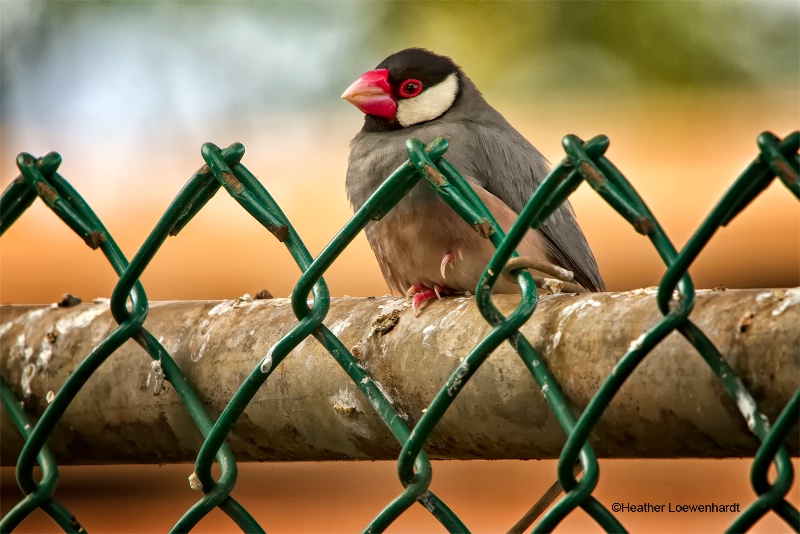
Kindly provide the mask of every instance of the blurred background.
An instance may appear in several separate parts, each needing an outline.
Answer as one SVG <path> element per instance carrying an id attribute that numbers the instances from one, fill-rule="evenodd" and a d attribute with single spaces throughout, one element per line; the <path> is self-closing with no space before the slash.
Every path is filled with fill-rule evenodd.
<path id="1" fill-rule="evenodd" d="M 186 180 L 203 164 L 199 146 L 209 140 L 222 147 L 239 140 L 248 149 L 242 162 L 258 176 L 288 216 L 312 253 L 317 255 L 351 215 L 343 185 L 350 139 L 360 129 L 363 116 L 338 96 L 359 75 L 402 47 L 421 46 L 453 57 L 504 116 L 554 163 L 562 159 L 561 138 L 570 132 L 586 139 L 601 132 L 612 139 L 608 155 L 638 190 L 679 249 L 733 181 L 757 154 L 756 136 L 767 129 L 782 137 L 800 126 L 800 5 L 796 2 L 516 2 L 512 3 L 360 2 L 56 2 L 3 0 L 0 4 L 0 187 L 16 177 L 15 156 L 22 151 L 39 156 L 55 149 L 64 157 L 60 172 L 86 198 L 130 259 Z M 275 296 L 289 296 L 300 272 L 283 247 L 222 192 L 177 237 L 169 240 L 142 277 L 149 299 L 222 299 L 267 289 Z M 362 464 L 281 464 L 245 466 L 236 494 L 252 510 L 263 506 L 263 525 L 274 530 L 349 531 L 360 528 L 400 490 L 391 463 Z M 3 237 L 0 247 L 0 303 L 50 303 L 68 291 L 86 300 L 110 296 L 116 279 L 111 268 L 38 201 Z M 794 198 L 777 182 L 715 238 L 690 270 L 698 287 L 786 287 L 800 284 L 800 211 Z M 184 481 L 190 466 L 159 468 L 64 468 L 58 495 L 91 530 L 164 530 L 196 496 Z M 507 529 L 553 480 L 553 462 L 452 462 L 435 467 L 434 487 L 483 532 Z M 747 483 L 747 460 L 718 461 L 606 461 L 597 496 L 604 502 L 668 499 L 696 502 L 741 499 L 742 507 L 753 499 Z M 610 291 L 657 285 L 665 269 L 651 245 L 584 184 L 571 199 Z M 368 296 L 388 292 L 364 237 L 359 237 L 325 275 L 332 295 Z M 722 530 L 733 518 L 726 514 L 675 517 L 618 514 L 629 528 Z M 398 530 L 436 530 L 435 524 L 419 510 L 398 524 Z M 2 470 L 2 510 L 17 500 L 10 471 Z M 129 499 L 155 506 L 154 496 L 176 502 L 145 516 Z M 575 514 L 564 530 L 593 530 L 584 514 Z M 53 529 L 41 513 L 22 526 L 30 531 Z M 209 531 L 233 528 L 219 516 L 203 523 Z M 779 531 L 786 526 L 772 517 L 758 524 L 763 531 Z M 300 496 L 326 487 L 310 507 Z M 347 490 L 335 482 L 351 478 L 360 482 Z M 341 505 L 323 505 L 334 494 L 341 494 Z M 158 479 L 161 493 L 141 489 Z"/>

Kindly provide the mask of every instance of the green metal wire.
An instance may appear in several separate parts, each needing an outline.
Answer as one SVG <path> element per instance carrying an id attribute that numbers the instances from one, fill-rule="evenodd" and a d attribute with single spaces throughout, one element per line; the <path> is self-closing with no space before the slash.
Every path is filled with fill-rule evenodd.
<path id="1" fill-rule="evenodd" d="M 797 187 L 800 162 L 797 152 L 800 147 L 800 132 L 794 132 L 781 143 L 773 134 L 766 132 L 760 135 L 758 141 L 761 153 L 738 178 L 692 237 L 667 271 L 659 287 L 658 300 L 662 313 L 667 313 L 669 304 L 669 296 L 679 273 L 685 273 L 694 260 L 720 227 L 726 225 L 745 207 L 741 202 L 741 198 L 753 199 L 770 185 L 776 174 L 774 169 L 779 168 L 781 179 L 800 201 L 800 191 Z M 748 529 L 771 508 L 795 530 L 800 530 L 800 513 L 784 499 L 790 488 L 794 475 L 787 451 L 780 446 L 773 456 L 777 474 L 775 484 L 770 485 L 767 480 L 763 457 L 758 463 L 754 462 L 752 474 L 753 487 L 759 495 L 758 500 L 745 510 L 729 529 L 736 532 Z M 764 443 L 770 432 L 770 425 L 767 418 L 758 408 L 753 398 L 713 344 L 691 321 L 685 318 L 679 332 L 694 345 L 720 380 L 728 393 L 742 412 L 749 429 Z"/>
<path id="2" fill-rule="evenodd" d="M 579 506 L 607 532 L 624 532 L 624 527 L 610 511 L 592 495 L 601 474 L 589 437 L 612 399 L 635 369 L 668 334 L 678 332 L 696 348 L 740 410 L 747 426 L 762 443 L 753 460 L 750 480 L 757 498 L 730 525 L 729 532 L 746 531 L 771 510 L 800 533 L 800 512 L 785 499 L 795 477 L 784 443 L 800 419 L 800 388 L 772 425 L 719 351 L 691 319 L 696 294 L 688 269 L 720 227 L 725 226 L 777 178 L 800 200 L 800 131 L 781 139 L 766 131 L 757 138 L 759 155 L 737 179 L 681 251 L 677 250 L 641 197 L 606 156 L 609 139 L 600 135 L 586 142 L 570 134 L 562 140 L 566 157 L 549 173 L 506 234 L 471 187 L 444 157 L 449 144 L 441 137 L 426 146 L 415 138 L 406 142 L 409 159 L 394 171 L 314 259 L 277 203 L 254 175 L 243 165 L 244 147 L 238 142 L 223 150 L 209 142 L 200 149 L 205 165 L 192 176 L 167 209 L 129 264 L 104 226 L 77 192 L 56 172 L 62 159 L 53 152 L 40 159 L 21 153 L 17 161 L 21 174 L 0 197 L 0 235 L 39 197 L 91 247 L 100 249 L 119 276 L 109 307 L 119 326 L 92 350 L 69 377 L 33 428 L 7 383 L 0 382 L 3 403 L 26 441 L 17 463 L 17 481 L 25 497 L 0 520 L 0 532 L 11 531 L 36 508 L 43 508 L 65 532 L 82 532 L 79 522 L 52 498 L 58 479 L 57 466 L 45 442 L 75 395 L 93 373 L 128 339 L 134 339 L 161 367 L 205 439 L 199 450 L 192 479 L 204 494 L 174 525 L 172 532 L 187 532 L 218 506 L 245 532 L 263 532 L 261 526 L 230 495 L 237 481 L 237 467 L 225 440 L 258 390 L 293 349 L 312 335 L 346 372 L 402 447 L 396 466 L 403 491 L 376 515 L 364 531 L 381 533 L 417 501 L 450 532 L 469 531 L 457 515 L 430 490 L 433 472 L 424 448 L 432 432 L 477 369 L 505 341 L 513 347 L 537 383 L 567 437 L 556 470 L 565 494 L 541 519 L 533 531 L 549 532 Z M 425 180 L 442 199 L 496 249 L 475 288 L 476 305 L 492 329 L 448 377 L 412 430 L 361 364 L 324 323 L 331 301 L 323 274 L 367 224 L 387 214 L 420 180 Z M 302 272 L 290 299 L 297 322 L 265 355 L 254 356 L 254 367 L 214 422 L 176 364 L 160 343 L 142 326 L 149 306 L 139 279 L 170 235 L 177 235 L 221 188 L 285 246 Z M 539 297 L 532 276 L 525 270 L 512 271 L 522 292 L 518 307 L 505 317 L 492 302 L 492 289 L 527 232 L 540 226 L 584 181 L 640 234 L 648 237 L 667 268 L 658 290 L 657 306 L 663 316 L 629 347 L 583 411 L 575 416 L 545 361 L 518 330 L 535 312 Z M 219 480 L 214 480 L 210 471 L 215 460 L 221 467 Z M 584 475 L 577 481 L 572 468 L 579 460 Z M 42 481 L 33 480 L 34 464 L 42 466 Z M 766 474 L 773 463 L 777 475 L 771 484 Z"/>
<path id="3" fill-rule="evenodd" d="M 534 376 L 551 406 L 559 407 L 554 411 L 559 421 L 568 431 L 575 422 L 560 389 L 541 358 L 526 339 L 516 330 L 528 319 L 535 309 L 538 298 L 531 274 L 523 271 L 517 274 L 522 295 L 521 304 L 508 318 L 503 317 L 491 301 L 491 290 L 506 263 L 529 226 L 526 217 L 534 219 L 543 205 L 538 199 L 546 195 L 559 184 L 556 179 L 542 184 L 526 207 L 533 207 L 522 214 L 511 230 L 516 240 L 510 238 L 504 239 L 503 231 L 472 189 L 454 169 L 443 158 L 439 164 L 449 182 L 468 199 L 472 206 L 493 228 L 488 237 L 498 249 L 479 281 L 476 290 L 476 299 L 480 311 L 495 328 L 476 347 L 450 376 L 415 427 L 412 436 L 404 446 L 397 464 L 402 481 L 412 475 L 410 460 L 414 458 L 449 406 L 477 369 L 500 343 L 507 339 L 520 355 Z M 585 504 L 586 508 L 596 514 L 600 522 L 615 530 L 623 530 L 620 524 L 594 498 L 588 498 Z M 407 144 L 411 160 L 420 168 L 431 165 L 420 150 L 420 142 L 411 139 Z M 591 477 L 597 470 L 595 457 L 588 446 L 582 459 L 587 476 Z M 560 178 L 565 174 L 562 166 L 552 173 Z M 450 203 L 468 221 L 458 204 Z M 429 181 L 441 181 L 443 178 L 433 177 L 428 174 Z"/>
<path id="4" fill-rule="evenodd" d="M 100 343 L 73 372 L 57 392 L 37 423 L 30 432 L 25 431 L 26 440 L 17 462 L 17 481 L 23 493 L 33 495 L 41 502 L 51 497 L 57 484 L 57 470 L 37 484 L 33 477 L 34 460 L 45 450 L 45 441 L 72 400 L 95 370 L 124 342 L 132 338 L 144 348 L 153 359 L 160 361 L 166 378 L 171 384 L 204 435 L 213 424 L 201 401 L 169 354 L 151 334 L 141 326 L 147 313 L 147 299 L 140 283 L 136 281 L 124 291 L 116 291 L 111 300 L 111 309 L 119 327 Z M 117 273 L 122 274 L 129 272 L 127 260 L 104 226 L 82 198 L 56 171 L 61 160 L 57 154 L 52 153 L 38 161 L 28 154 L 19 155 L 18 164 L 25 184 L 37 193 L 60 216 L 89 244 L 100 248 Z M 27 496 L 0 521 L 0 532 L 11 532 L 34 508 Z M 231 498 L 220 507 L 244 529 L 251 530 L 259 524 L 237 503 Z M 20 203 L 0 203 L 13 211 L 0 211 L 0 221 L 17 220 Z M 221 453 L 223 469 L 235 469 L 234 459 L 227 447 Z M 17 197 L 22 180 L 16 179 L 2 197 L 12 190 Z M 13 408 L 4 393 L 3 404 L 10 412 Z M 133 310 L 128 311 L 125 303 L 130 295 Z M 0 222 L 0 226 L 4 230 L 11 226 Z M 47 198 L 42 197 L 43 191 L 47 192 Z"/>
<path id="5" fill-rule="evenodd" d="M 293 310 L 300 322 L 275 345 L 258 363 L 223 411 L 201 449 L 196 461 L 195 472 L 204 485 L 211 482 L 211 457 L 220 446 L 256 392 L 285 357 L 311 334 L 327 349 L 364 394 L 383 421 L 402 444 L 409 432 L 401 417 L 359 363 L 337 338 L 322 323 L 328 309 L 330 300 L 327 288 L 322 277 L 326 269 L 372 218 L 387 211 L 415 185 L 419 177 L 409 165 L 401 166 L 377 191 L 373 199 L 383 198 L 382 202 L 369 200 L 314 261 L 279 207 L 259 182 L 241 165 L 230 169 L 222 165 L 215 153 L 216 148 L 207 144 L 204 148 L 204 156 L 211 169 L 220 176 L 229 173 L 234 175 L 247 191 L 262 202 L 264 212 L 276 218 L 272 225 L 286 228 L 283 242 L 303 273 L 292 295 Z M 434 495 L 427 491 L 431 469 L 426 456 L 422 455 L 418 461 L 421 478 L 407 488 L 399 502 L 409 506 L 419 499 L 448 530 L 465 531 L 466 528 L 452 511 Z M 203 516 L 190 510 L 174 529 L 181 530 L 196 523 Z M 446 142 L 430 146 L 432 153 L 446 150 Z M 313 293 L 313 307 L 309 307 L 307 300 L 309 293 Z M 254 206 L 245 207 L 252 213 L 258 209 Z M 372 530 L 382 530 L 379 525 L 373 525 Z M 244 204 L 244 197 L 236 199 Z"/>
<path id="6" fill-rule="evenodd" d="M 38 456 L 38 463 L 42 471 L 42 482 L 5 516 L 0 524 L 0 532 L 9 532 L 34 510 L 40 508 L 48 514 L 65 532 L 74 533 L 84 533 L 84 529 L 73 515 L 53 498 L 50 489 L 56 487 L 58 476 L 58 469 L 55 458 L 45 445 Z M 12 420 L 22 436 L 27 440 L 30 436 L 31 423 L 21 404 L 14 395 L 10 387 L 4 379 L 0 378 L 0 397 L 4 406 L 10 415 Z"/>

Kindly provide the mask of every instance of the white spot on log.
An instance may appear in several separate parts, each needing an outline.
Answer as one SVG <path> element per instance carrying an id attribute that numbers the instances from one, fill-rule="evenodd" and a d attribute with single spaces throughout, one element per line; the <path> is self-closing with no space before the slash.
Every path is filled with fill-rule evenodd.
<path id="1" fill-rule="evenodd" d="M 785 312 L 788 308 L 797 305 L 800 301 L 800 288 L 794 288 L 786 291 L 785 296 L 781 303 L 779 307 L 772 311 L 772 316 L 778 316 Z"/>
<path id="2" fill-rule="evenodd" d="M 553 335 L 552 342 L 552 349 L 556 349 L 560 342 L 561 337 L 563 333 L 559 330 Z"/>
<path id="3" fill-rule="evenodd" d="M 393 298 L 388 300 L 384 303 L 377 306 L 377 308 L 383 312 L 383 314 L 387 314 L 396 311 L 402 311 L 411 305 L 403 298 Z"/>
<path id="4" fill-rule="evenodd" d="M 24 315 L 24 322 L 28 323 L 38 319 L 45 315 L 51 308 L 45 307 L 46 308 L 41 308 L 31 311 Z"/>
<path id="5" fill-rule="evenodd" d="M 10 321 L 0 325 L 0 336 L 2 336 L 6 334 L 12 327 L 14 325 L 15 321 Z"/>
<path id="6" fill-rule="evenodd" d="M 658 293 L 658 287 L 654 286 L 649 286 L 651 287 L 635 289 L 626 292 L 626 295 L 639 297 L 653 295 Z"/>
<path id="7" fill-rule="evenodd" d="M 566 306 L 561 310 L 560 315 L 565 316 L 570 315 L 573 313 L 581 311 L 589 307 L 600 307 L 601 303 L 591 298 L 579 301 Z"/>
<path id="8" fill-rule="evenodd" d="M 436 329 L 436 325 L 430 325 L 423 329 L 422 334 L 422 343 L 423 347 L 429 347 L 430 343 L 429 344 L 429 339 L 432 332 Z"/>
<path id="9" fill-rule="evenodd" d="M 294 349 L 293 349 L 292 353 L 297 352 L 295 353 L 300 354 L 307 353 L 306 364 L 306 369 L 310 370 L 314 365 L 314 355 L 313 351 L 306 351 L 303 347 L 306 342 L 309 338 L 306 338 L 303 342 Z"/>
<path id="10" fill-rule="evenodd" d="M 775 296 L 771 291 L 767 291 L 759 294 L 756 297 L 756 303 L 761 303 L 764 301 L 775 297 Z"/>
<path id="11" fill-rule="evenodd" d="M 552 350 L 555 350 L 559 344 L 562 336 L 562 330 L 564 322 L 568 317 L 574 313 L 579 313 L 583 310 L 593 307 L 600 307 L 601 303 L 591 298 L 583 300 L 579 300 L 562 308 L 559 314 L 560 319 L 556 330 L 551 339 L 551 346 Z"/>
<path id="12" fill-rule="evenodd" d="M 208 329 L 204 335 L 203 342 L 197 354 L 192 354 L 191 358 L 193 362 L 199 361 L 203 356 L 211 336 L 211 329 Z"/>
<path id="13" fill-rule="evenodd" d="M 247 308 L 247 312 L 248 314 L 257 309 L 268 304 L 271 301 L 267 299 L 256 299 L 258 300 L 254 300 L 250 301 L 249 305 Z"/>
<path id="14" fill-rule="evenodd" d="M 23 393 L 25 398 L 29 398 L 32 392 L 31 389 L 31 383 L 32 379 L 36 372 L 36 367 L 32 364 L 27 364 L 23 369 L 20 382 Z"/>
<path id="15" fill-rule="evenodd" d="M 350 431 L 364 438 L 373 439 L 373 431 L 366 418 L 360 417 L 345 417 L 355 412 L 366 413 L 361 403 L 362 397 L 356 391 L 352 391 L 346 388 L 340 388 L 337 393 L 328 398 L 332 402 L 334 411 L 343 416 L 338 418 L 338 421 L 348 427 Z M 370 403 L 377 412 L 380 409 L 376 396 L 367 394 L 367 397 Z"/>
<path id="16" fill-rule="evenodd" d="M 7 322 L 0 325 L 0 336 L 4 335 L 15 325 L 21 324 L 27 327 L 29 325 L 34 321 L 50 311 L 50 308 L 45 307 L 43 308 L 39 308 L 23 314 L 12 321 Z M 23 353 L 24 343 L 24 334 L 20 334 L 18 337 L 18 343 L 17 343 L 20 348 L 20 353 Z M 22 337 L 22 342 L 19 341 L 20 337 Z"/>
<path id="17" fill-rule="evenodd" d="M 21 323 L 27 325 L 36 320 L 44 316 L 48 312 L 50 311 L 50 308 L 37 308 L 37 309 L 30 311 L 24 315 L 18 318 L 13 322 L 17 323 Z"/>
<path id="18" fill-rule="evenodd" d="M 343 318 L 339 320 L 334 322 L 329 328 L 332 333 L 338 337 L 347 327 L 351 326 L 350 318 L 352 314 L 348 314 Z"/>
<path id="19" fill-rule="evenodd" d="M 333 409 L 337 412 L 346 415 L 348 415 L 354 411 L 360 411 L 360 407 L 357 399 L 353 392 L 346 388 L 340 388 L 337 394 L 330 399 L 333 403 Z"/>
<path id="20" fill-rule="evenodd" d="M 223 314 L 233 309 L 233 301 L 222 301 L 221 303 L 213 307 L 208 313 L 209 316 L 215 316 Z"/>
<path id="21" fill-rule="evenodd" d="M 49 390 L 46 395 L 46 401 L 48 404 L 52 402 L 55 396 L 54 392 L 51 390 Z"/>
<path id="22" fill-rule="evenodd" d="M 162 363 L 160 359 L 151 362 L 151 367 L 154 372 L 155 377 L 154 396 L 158 396 L 163 391 L 164 385 L 165 376 L 162 367 Z"/>
<path id="23" fill-rule="evenodd" d="M 464 316 L 464 309 L 468 306 L 471 301 L 472 300 L 461 303 L 455 309 L 451 311 L 441 319 L 439 323 L 439 327 L 445 329 L 449 329 L 455 326 L 459 323 L 459 319 Z"/>
<path id="24" fill-rule="evenodd" d="M 197 362 L 203 357 L 209 341 L 210 341 L 212 328 L 208 319 L 204 319 L 200 324 L 198 328 L 199 332 L 204 332 L 203 341 L 198 352 L 191 355 L 191 359 L 193 362 Z"/>
<path id="25" fill-rule="evenodd" d="M 24 332 L 23 334 L 19 334 L 17 338 L 17 347 L 20 353 L 24 360 L 25 344 L 25 337 Z"/>
<path id="26" fill-rule="evenodd" d="M 70 313 L 59 319 L 56 323 L 55 327 L 59 334 L 65 334 L 74 329 L 86 328 L 100 315 L 108 311 L 105 306 L 97 305 L 81 311 L 78 313 Z"/>
<path id="27" fill-rule="evenodd" d="M 48 340 L 46 335 L 41 341 L 40 350 L 37 359 L 36 364 L 40 370 L 41 369 L 44 368 L 49 362 L 53 354 L 53 345 Z"/>

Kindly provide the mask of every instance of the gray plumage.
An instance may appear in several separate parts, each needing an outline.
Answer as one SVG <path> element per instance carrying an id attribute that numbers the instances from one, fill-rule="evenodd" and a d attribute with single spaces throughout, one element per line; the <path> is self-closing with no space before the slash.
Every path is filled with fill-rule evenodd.
<path id="1" fill-rule="evenodd" d="M 542 154 L 506 121 L 503 116 L 488 104 L 473 83 L 453 64 L 457 75 L 458 93 L 452 105 L 441 115 L 431 120 L 403 127 L 389 121 L 385 123 L 367 115 L 364 129 L 352 140 L 346 180 L 347 195 L 356 211 L 392 172 L 407 159 L 404 141 L 413 136 L 427 144 L 440 135 L 449 141 L 449 149 L 444 156 L 463 176 L 486 191 L 478 191 L 484 200 L 493 203 L 489 208 L 506 229 L 521 210 L 549 171 L 549 164 Z M 429 271 L 432 262 L 437 265 L 446 249 L 481 247 L 479 273 L 493 251 L 474 241 L 481 238 L 443 202 L 423 179 L 383 220 L 369 223 L 366 233 L 389 285 L 396 291 L 404 291 L 410 285 L 419 282 L 431 287 L 440 280 Z M 539 235 L 530 234 L 528 254 L 544 253 L 547 260 L 573 271 L 577 282 L 591 291 L 604 291 L 605 287 L 590 248 L 575 218 L 571 205 L 565 201 L 542 226 Z M 443 284 L 458 290 L 474 290 L 477 283 L 476 267 L 459 280 L 449 276 Z M 515 292 L 514 286 L 498 284 L 497 292 Z M 391 60 L 405 51 L 389 57 L 383 64 L 392 72 Z M 426 262 L 413 256 L 434 256 Z M 401 268 L 394 264 L 399 262 L 407 264 Z"/>

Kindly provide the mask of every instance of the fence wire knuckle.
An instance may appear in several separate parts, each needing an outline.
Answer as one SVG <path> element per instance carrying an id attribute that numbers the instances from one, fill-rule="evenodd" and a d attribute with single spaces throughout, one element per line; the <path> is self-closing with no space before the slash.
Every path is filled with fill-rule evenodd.
<path id="1" fill-rule="evenodd" d="M 451 532 L 468 532 L 466 524 L 430 489 L 433 472 L 425 447 L 438 424 L 481 365 L 505 341 L 511 346 L 537 384 L 566 437 L 557 466 L 557 478 L 565 493 L 539 518 L 549 502 L 537 505 L 511 529 L 520 533 L 538 519 L 534 532 L 550 532 L 579 506 L 608 533 L 626 531 L 617 517 L 593 495 L 600 478 L 600 465 L 589 438 L 612 400 L 635 370 L 670 333 L 677 332 L 693 346 L 741 414 L 745 425 L 760 442 L 752 463 L 750 479 L 756 498 L 729 526 L 731 532 L 745 531 L 771 511 L 800 533 L 800 513 L 786 498 L 795 476 L 785 444 L 800 419 L 800 389 L 796 390 L 775 421 L 771 423 L 721 352 L 691 318 L 697 293 L 688 270 L 719 228 L 725 226 L 777 179 L 800 201 L 800 131 L 781 139 L 767 131 L 757 137 L 758 154 L 729 188 L 681 250 L 676 248 L 632 184 L 606 156 L 610 141 L 601 134 L 585 142 L 572 134 L 563 138 L 564 157 L 541 183 L 506 234 L 470 185 L 446 159 L 448 141 L 440 137 L 427 145 L 414 137 L 406 141 L 408 159 L 393 172 L 314 259 L 271 193 L 242 163 L 245 147 L 237 142 L 224 149 L 208 142 L 201 147 L 203 165 L 185 184 L 129 262 L 95 212 L 58 172 L 62 157 L 53 151 L 40 159 L 24 152 L 16 158 L 20 174 L 0 196 L 0 236 L 39 198 L 91 248 L 100 250 L 119 277 L 108 306 L 118 326 L 91 350 L 61 386 L 34 424 L 7 380 L 0 379 L 1 402 L 25 441 L 16 464 L 17 482 L 25 497 L 0 520 L 0 532 L 13 531 L 33 510 L 43 509 L 64 532 L 85 532 L 78 520 L 53 498 L 58 479 L 58 465 L 45 442 L 85 382 L 127 341 L 133 339 L 146 353 L 180 399 L 203 438 L 188 484 L 203 494 L 175 523 L 172 532 L 187 532 L 215 508 L 221 508 L 244 532 L 264 532 L 247 510 L 230 496 L 237 482 L 237 466 L 227 442 L 234 425 L 276 368 L 302 343 L 312 336 L 346 373 L 398 443 L 397 474 L 403 489 L 366 527 L 365 532 L 382 532 L 417 502 Z M 461 217 L 496 248 L 475 288 L 475 304 L 491 329 L 447 377 L 412 429 L 409 418 L 386 394 L 383 387 L 326 324 L 331 298 L 323 275 L 368 223 L 384 216 L 420 181 L 425 181 Z M 291 295 L 291 306 L 297 322 L 264 354 L 254 358 L 251 370 L 215 421 L 167 349 L 144 326 L 149 303 L 140 279 L 169 236 L 176 236 L 221 188 L 283 245 L 302 272 Z M 493 300 L 493 287 L 516 255 L 516 248 L 531 228 L 539 228 L 584 181 L 639 234 L 648 237 L 667 269 L 656 292 L 660 318 L 632 342 L 581 412 L 576 414 L 543 357 L 520 331 L 538 307 L 539 295 L 532 273 L 520 268 L 509 271 L 520 287 L 520 303 L 509 313 L 503 314 Z M 221 476 L 215 481 L 210 470 L 216 460 Z M 42 467 L 41 481 L 34 480 L 34 465 Z M 776 469 L 773 483 L 767 476 L 771 465 Z"/>

